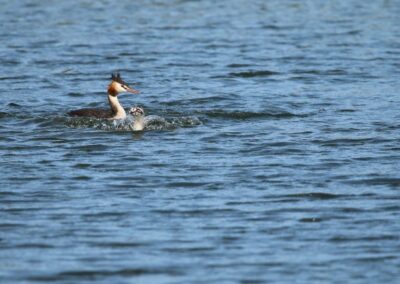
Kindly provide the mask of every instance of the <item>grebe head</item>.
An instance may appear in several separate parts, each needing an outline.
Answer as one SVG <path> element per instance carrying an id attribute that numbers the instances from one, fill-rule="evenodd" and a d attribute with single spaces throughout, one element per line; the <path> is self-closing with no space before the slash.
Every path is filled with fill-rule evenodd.
<path id="1" fill-rule="evenodd" d="M 112 80 L 108 87 L 108 93 L 113 96 L 117 96 L 120 93 L 128 92 L 130 93 L 137 94 L 140 92 L 139 91 L 128 86 L 128 84 L 122 80 L 119 73 L 115 74 L 112 74 L 111 76 L 111 80 Z"/>
<path id="2" fill-rule="evenodd" d="M 133 107 L 129 110 L 129 114 L 131 114 L 131 115 L 136 117 L 139 116 L 143 116 L 144 114 L 144 110 L 140 107 Z"/>

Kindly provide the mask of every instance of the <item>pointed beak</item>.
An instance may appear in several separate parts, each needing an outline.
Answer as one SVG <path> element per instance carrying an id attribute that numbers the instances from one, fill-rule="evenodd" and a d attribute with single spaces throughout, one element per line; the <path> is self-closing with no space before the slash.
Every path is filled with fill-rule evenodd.
<path id="1" fill-rule="evenodd" d="M 124 86 L 124 88 L 127 92 L 135 94 L 139 94 L 140 92 L 141 91 L 132 88 L 128 86 Z"/>

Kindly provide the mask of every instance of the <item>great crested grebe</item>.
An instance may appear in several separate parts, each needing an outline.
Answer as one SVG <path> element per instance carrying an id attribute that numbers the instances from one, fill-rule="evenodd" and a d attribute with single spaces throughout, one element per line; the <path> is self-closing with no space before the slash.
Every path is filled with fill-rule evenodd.
<path id="1" fill-rule="evenodd" d="M 128 92 L 130 93 L 137 94 L 140 92 L 132 88 L 127 85 L 121 78 L 119 73 L 111 75 L 111 82 L 108 87 L 108 100 L 111 108 L 110 110 L 93 108 L 87 108 L 75 110 L 68 112 L 68 115 L 72 116 L 91 117 L 110 119 L 112 120 L 117 119 L 122 119 L 126 118 L 126 113 L 124 109 L 120 103 L 117 97 L 120 93 Z"/>
<path id="2" fill-rule="evenodd" d="M 145 127 L 146 122 L 145 119 L 145 114 L 143 109 L 139 107 L 133 107 L 129 110 L 129 114 L 130 114 L 134 117 L 134 121 L 133 125 L 128 126 L 130 127 L 132 131 L 142 131 Z"/>

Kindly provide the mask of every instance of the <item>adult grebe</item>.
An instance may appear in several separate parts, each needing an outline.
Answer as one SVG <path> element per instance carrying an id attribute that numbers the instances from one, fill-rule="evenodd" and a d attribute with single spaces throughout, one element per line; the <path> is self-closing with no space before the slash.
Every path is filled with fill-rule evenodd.
<path id="1" fill-rule="evenodd" d="M 118 119 L 122 119 L 126 118 L 126 113 L 124 109 L 120 103 L 117 97 L 120 93 L 128 92 L 130 93 L 137 94 L 140 92 L 132 88 L 127 85 L 121 78 L 119 73 L 111 75 L 111 82 L 108 87 L 108 99 L 111 109 L 111 110 L 92 108 L 88 108 L 75 110 L 68 112 L 68 115 L 73 116 L 94 117 L 98 118 L 113 119 L 111 120 Z"/>
<path id="2" fill-rule="evenodd" d="M 134 118 L 134 122 L 133 125 L 129 125 L 132 131 L 142 131 L 145 127 L 146 122 L 145 119 L 145 114 L 143 109 L 139 107 L 132 107 L 129 112 Z"/>

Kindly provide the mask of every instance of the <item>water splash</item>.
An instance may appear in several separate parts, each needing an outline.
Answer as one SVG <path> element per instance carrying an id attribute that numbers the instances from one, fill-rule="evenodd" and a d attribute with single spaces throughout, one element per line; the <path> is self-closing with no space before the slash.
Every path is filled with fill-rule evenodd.
<path id="1" fill-rule="evenodd" d="M 126 119 L 116 120 L 108 120 L 88 117 L 68 118 L 65 123 L 67 127 L 76 128 L 92 128 L 104 130 L 109 131 L 131 131 L 130 125 L 131 127 L 134 122 L 134 118 L 132 116 L 128 116 Z M 173 130 L 179 128 L 193 127 L 202 124 L 201 120 L 195 116 L 179 117 L 164 118 L 159 116 L 154 115 L 150 115 L 145 118 L 146 127 L 145 128 L 146 131 L 153 131 L 157 130 L 160 131 Z"/>

